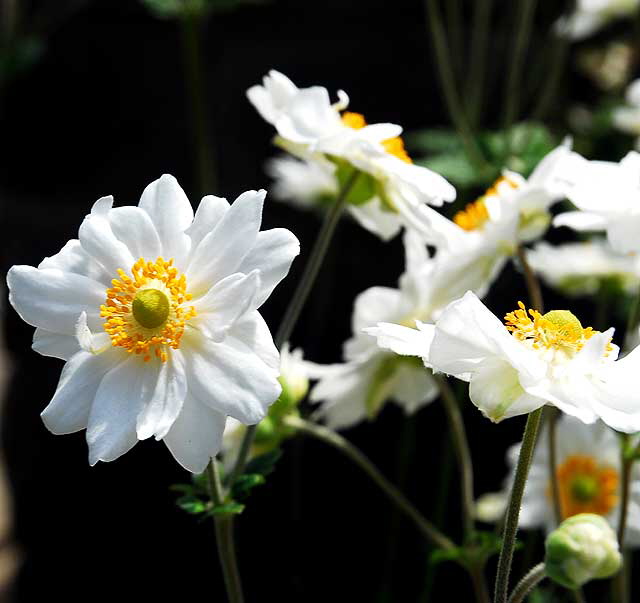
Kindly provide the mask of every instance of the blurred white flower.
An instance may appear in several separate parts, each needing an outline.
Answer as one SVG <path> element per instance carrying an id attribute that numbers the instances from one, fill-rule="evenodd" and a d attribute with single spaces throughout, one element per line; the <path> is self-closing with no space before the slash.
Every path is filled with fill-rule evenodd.
<path id="1" fill-rule="evenodd" d="M 344 112 L 350 100 L 344 91 L 338 91 L 339 102 L 331 104 L 327 89 L 319 86 L 300 89 L 283 74 L 272 70 L 263 79 L 263 85 L 252 86 L 247 92 L 247 96 L 263 118 L 274 126 L 278 133 L 277 143 L 287 151 L 304 159 L 318 161 L 329 159 L 335 163 L 339 182 L 344 183 L 347 172 L 354 168 L 361 172 L 357 186 L 357 202 L 350 198 L 354 204 L 364 207 L 372 200 L 379 200 L 382 211 L 368 213 L 369 229 L 374 229 L 376 220 L 384 218 L 385 223 L 375 230 L 388 231 L 390 217 L 394 218 L 397 230 L 403 223 L 425 231 L 425 225 L 415 208 L 422 207 L 428 214 L 428 205 L 440 206 L 446 201 L 452 201 L 456 196 L 455 190 L 445 179 L 428 169 L 414 164 L 407 153 L 401 138 L 402 127 L 388 123 L 367 125 L 363 114 Z"/>
<path id="2" fill-rule="evenodd" d="M 620 519 L 622 468 L 619 436 L 601 422 L 587 425 L 570 416 L 562 415 L 556 423 L 556 479 L 558 487 L 562 520 L 580 513 L 591 513 L 603 515 L 616 530 Z M 536 446 L 522 502 L 519 524 L 521 528 L 542 528 L 549 532 L 556 527 L 551 495 L 549 463 L 548 428 L 543 426 Z M 640 546 L 640 467 L 634 465 L 631 476 L 630 497 L 627 519 L 626 544 L 630 546 Z M 507 499 L 510 491 L 521 444 L 516 444 L 510 448 L 507 454 L 509 470 L 502 492 L 491 494 L 497 499 Z M 499 521 L 503 516 L 497 507 L 494 514 L 487 512 L 482 519 L 489 522 Z"/>
<path id="3" fill-rule="evenodd" d="M 640 284 L 640 258 L 635 254 L 617 254 L 604 239 L 595 238 L 589 241 L 568 243 L 556 246 L 541 242 L 527 252 L 527 259 L 533 270 L 539 273 L 547 284 L 564 292 L 565 294 L 575 296 L 596 294 L 606 282 L 615 284 L 629 294 L 636 293 Z"/>
<path id="4" fill-rule="evenodd" d="M 636 148 L 640 148 L 640 78 L 630 84 L 626 93 L 626 98 L 627 106 L 621 107 L 614 109 L 612 116 L 614 126 L 620 130 L 636 137 Z"/>
<path id="5" fill-rule="evenodd" d="M 67 360 L 54 397 L 41 416 L 52 433 L 64 434 L 86 429 L 90 464 L 117 459 L 140 440 L 152 437 L 163 440 L 177 461 L 191 472 L 200 473 L 219 449 L 227 414 L 246 424 L 258 423 L 280 394 L 279 357 L 266 324 L 257 310 L 287 273 L 300 245 L 294 235 L 284 228 L 259 232 L 265 192 L 246 191 L 231 205 L 223 198 L 204 196 L 194 217 L 190 203 L 175 179 L 166 175 L 146 187 L 138 206 L 112 208 L 113 197 L 99 199 L 79 228 L 79 239 L 70 240 L 59 253 L 42 261 L 38 267 L 12 266 L 7 278 L 12 305 L 26 322 L 36 327 L 33 346 L 39 353 Z"/>
<path id="6" fill-rule="evenodd" d="M 368 417 L 374 418 L 387 400 L 394 400 L 410 414 L 437 396 L 437 386 L 431 375 L 417 359 L 397 356 L 377 346 L 375 340 L 363 332 L 366 327 L 370 327 L 381 321 L 392 321 L 412 327 L 419 321 L 433 320 L 450 301 L 459 295 L 459 283 L 451 276 L 458 273 L 458 268 L 450 258 L 443 262 L 429 257 L 426 247 L 417 233 L 407 232 L 404 237 L 406 257 L 405 273 L 400 277 L 399 288 L 373 287 L 360 294 L 355 301 L 352 322 L 353 337 L 344 344 L 344 363 L 324 366 L 316 364 L 311 376 L 320 379 L 311 392 L 310 400 L 323 403 L 318 413 L 334 428 L 348 427 Z M 410 332 L 419 333 L 414 328 L 406 328 Z"/>
<path id="7" fill-rule="evenodd" d="M 577 0 L 575 9 L 570 15 L 561 18 L 556 24 L 556 29 L 560 35 L 566 36 L 574 40 L 579 40 L 587 37 L 599 30 L 613 20 L 632 17 L 637 12 L 640 5 L 640 0 Z"/>
<path id="8" fill-rule="evenodd" d="M 640 205 L 637 201 L 640 197 L 640 153 L 631 151 L 620 162 L 590 161 L 582 159 L 581 175 L 567 192 L 567 196 L 579 210 L 559 214 L 553 221 L 554 226 L 566 226 L 578 231 L 606 231 L 608 241 L 613 249 L 620 253 L 640 251 Z"/>
<path id="9" fill-rule="evenodd" d="M 469 397 L 485 416 L 496 422 L 514 416 L 531 412 L 548 403 L 588 424 L 600 419 L 617 430 L 631 433 L 640 430 L 640 394 L 634 386 L 640 362 L 640 347 L 616 362 L 619 348 L 611 343 L 613 328 L 602 333 L 583 327 L 571 311 L 554 310 L 543 315 L 533 310 L 527 311 L 521 302 L 519 309 L 506 315 L 503 325 L 471 291 L 445 308 L 435 325 L 419 324 L 419 331 L 394 324 L 381 323 L 367 332 L 377 337 L 379 346 L 404 354 L 420 356 L 427 366 L 469 382 Z"/>

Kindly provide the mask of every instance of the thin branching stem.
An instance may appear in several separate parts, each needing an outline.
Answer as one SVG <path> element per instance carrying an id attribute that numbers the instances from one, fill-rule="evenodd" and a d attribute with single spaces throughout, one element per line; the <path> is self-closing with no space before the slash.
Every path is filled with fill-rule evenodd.
<path id="1" fill-rule="evenodd" d="M 508 603 L 523 603 L 526 597 L 536 585 L 540 583 L 546 576 L 545 567 L 545 563 L 539 563 L 530 570 L 520 581 L 516 586 L 508 600 Z"/>

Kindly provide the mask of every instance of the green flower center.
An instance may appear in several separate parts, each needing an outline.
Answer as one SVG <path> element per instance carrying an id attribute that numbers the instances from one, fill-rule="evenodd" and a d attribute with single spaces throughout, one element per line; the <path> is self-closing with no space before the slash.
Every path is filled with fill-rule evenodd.
<path id="1" fill-rule="evenodd" d="M 144 289 L 137 293 L 132 303 L 132 313 L 137 322 L 144 328 L 153 329 L 158 327 L 166 321 L 170 312 L 170 303 L 166 294 L 159 290 L 155 289 Z"/>
<path id="2" fill-rule="evenodd" d="M 570 492 L 574 500 L 584 503 L 590 502 L 597 496 L 599 489 L 599 484 L 597 478 L 591 475 L 578 475 L 573 478 L 570 485 Z"/>
<path id="3" fill-rule="evenodd" d="M 568 330 L 574 329 L 579 330 L 583 328 L 578 318 L 571 312 L 567 310 L 552 310 L 543 315 L 542 317 L 558 327 L 568 327 Z"/>

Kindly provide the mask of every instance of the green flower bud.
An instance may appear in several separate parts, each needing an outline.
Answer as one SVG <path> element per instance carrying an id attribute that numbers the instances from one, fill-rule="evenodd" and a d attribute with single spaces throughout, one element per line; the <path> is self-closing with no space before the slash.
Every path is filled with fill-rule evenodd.
<path id="1" fill-rule="evenodd" d="M 600 515 L 584 513 L 573 516 L 561 523 L 546 539 L 545 569 L 548 576 L 559 584 L 571 589 L 576 589 L 592 579 L 607 578 L 614 574 L 621 568 L 622 560 L 616 535 L 605 519 Z"/>

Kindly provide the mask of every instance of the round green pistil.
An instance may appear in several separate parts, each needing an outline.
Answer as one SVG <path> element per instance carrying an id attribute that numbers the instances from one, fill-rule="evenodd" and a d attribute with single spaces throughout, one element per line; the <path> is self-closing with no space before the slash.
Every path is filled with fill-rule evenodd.
<path id="1" fill-rule="evenodd" d="M 582 326 L 578 318 L 571 312 L 567 310 L 552 310 L 543 315 L 543 318 L 560 327 L 567 326 L 574 327 L 582 330 Z"/>
<path id="2" fill-rule="evenodd" d="M 169 316 L 170 308 L 169 300 L 166 294 L 156 289 L 146 289 L 138 292 L 135 297 L 132 303 L 132 312 L 135 319 L 142 327 L 152 329 L 157 327 L 163 324 Z"/>
<path id="3" fill-rule="evenodd" d="M 574 500 L 585 503 L 589 502 L 596 497 L 599 488 L 597 480 L 593 476 L 585 475 L 577 476 L 571 481 L 570 488 L 571 494 Z"/>

